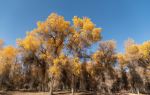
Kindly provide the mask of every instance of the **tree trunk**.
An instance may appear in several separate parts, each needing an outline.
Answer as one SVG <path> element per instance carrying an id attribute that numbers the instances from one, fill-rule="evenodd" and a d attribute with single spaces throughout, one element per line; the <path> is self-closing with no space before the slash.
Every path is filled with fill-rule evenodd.
<path id="1" fill-rule="evenodd" d="M 74 90 L 75 82 L 74 84 L 75 78 L 74 74 L 73 76 L 72 74 L 72 88 L 71 89 L 72 95 L 74 95 Z"/>
<path id="2" fill-rule="evenodd" d="M 53 95 L 53 87 L 50 87 L 49 95 Z"/>
<path id="3" fill-rule="evenodd" d="M 47 64 L 43 62 L 43 65 L 41 66 L 42 70 L 42 81 L 43 79 L 42 83 L 43 87 L 42 85 L 42 91 L 46 91 L 46 86 L 47 82 L 46 84 L 48 78 L 47 75 L 47 69 L 46 71 Z"/>
<path id="4" fill-rule="evenodd" d="M 74 95 L 74 90 L 73 86 L 71 90 L 72 94 L 73 95 Z"/>
<path id="5" fill-rule="evenodd" d="M 136 88 L 137 94 L 139 95 L 139 88 Z"/>
<path id="6" fill-rule="evenodd" d="M 53 95 L 53 83 L 54 83 L 53 79 L 51 80 L 50 81 L 49 86 L 50 88 L 49 95 Z"/>
<path id="7" fill-rule="evenodd" d="M 92 94 L 97 95 L 97 91 L 98 90 L 94 89 L 94 93 Z"/>

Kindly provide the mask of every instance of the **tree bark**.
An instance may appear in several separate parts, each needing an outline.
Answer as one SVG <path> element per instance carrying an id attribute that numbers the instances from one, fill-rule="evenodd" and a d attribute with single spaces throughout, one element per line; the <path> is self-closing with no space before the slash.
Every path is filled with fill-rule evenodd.
<path id="1" fill-rule="evenodd" d="M 137 94 L 139 95 L 139 88 L 136 88 Z"/>
<path id="2" fill-rule="evenodd" d="M 49 95 L 53 95 L 53 88 L 54 80 L 52 80 L 54 79 L 50 80 L 49 85 L 50 88 Z"/>
<path id="3" fill-rule="evenodd" d="M 74 90 L 75 82 L 74 84 L 75 78 L 74 74 L 73 76 L 72 74 L 72 88 L 71 89 L 72 95 L 74 95 Z"/>

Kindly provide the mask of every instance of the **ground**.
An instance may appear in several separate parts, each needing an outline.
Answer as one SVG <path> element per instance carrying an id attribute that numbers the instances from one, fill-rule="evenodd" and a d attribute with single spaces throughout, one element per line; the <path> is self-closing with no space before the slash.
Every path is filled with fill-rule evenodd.
<path id="1" fill-rule="evenodd" d="M 0 91 L 0 95 L 48 95 L 48 92 L 22 92 L 22 91 Z M 54 92 L 54 95 L 71 95 L 71 93 L 67 91 L 64 91 L 62 92 L 61 90 L 60 92 Z M 94 94 L 90 94 L 90 92 L 79 92 L 79 93 L 75 93 L 75 95 L 94 95 Z M 127 93 L 125 94 L 125 93 L 118 93 L 118 94 L 113 94 L 113 95 L 137 95 L 137 94 L 131 94 L 131 93 Z M 106 94 L 97 94 L 97 95 L 106 95 Z M 140 95 L 144 95 L 144 94 L 140 94 Z M 145 95 L 146 95 L 146 94 Z"/>

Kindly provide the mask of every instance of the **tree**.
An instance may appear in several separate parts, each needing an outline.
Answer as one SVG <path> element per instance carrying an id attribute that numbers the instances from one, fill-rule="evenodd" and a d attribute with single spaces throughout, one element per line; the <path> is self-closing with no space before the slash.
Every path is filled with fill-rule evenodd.
<path id="1" fill-rule="evenodd" d="M 96 68 L 95 66 L 96 72 L 95 70 L 96 74 L 96 78 L 95 76 L 97 82 L 99 82 L 99 87 L 102 87 L 101 89 L 102 89 L 106 88 L 108 93 L 110 93 L 110 87 L 112 86 L 110 86 L 112 82 L 110 84 L 111 79 L 110 81 L 109 77 L 113 79 L 115 78 L 115 71 L 113 67 L 116 62 L 116 58 L 117 59 L 115 50 L 116 46 L 114 41 L 113 40 L 109 40 L 111 41 L 100 42 L 98 51 L 95 52 L 92 56 L 93 61 L 96 65 L 95 64 Z M 103 84 L 107 85 L 105 86 L 103 88 Z"/>
<path id="2" fill-rule="evenodd" d="M 148 88 L 149 90 L 149 82 L 150 78 L 149 75 L 149 71 L 150 63 L 149 65 L 150 61 L 150 57 L 149 59 L 150 51 L 150 41 L 145 41 L 147 42 L 143 42 L 140 46 L 139 44 L 139 52 L 140 56 L 139 61 L 139 66 L 143 68 L 143 71 L 139 73 L 141 74 L 139 75 L 142 75 L 143 81 L 145 85 L 145 91 L 148 92 L 149 92 Z"/>
<path id="3" fill-rule="evenodd" d="M 120 75 L 121 80 L 119 84 L 118 84 L 120 88 L 118 89 L 121 90 L 123 89 L 128 90 L 129 86 L 129 81 L 128 83 L 129 79 L 128 81 L 127 71 L 126 68 L 128 63 L 126 59 L 124 54 L 118 53 L 117 56 L 117 60 L 119 64 L 120 68 L 121 69 L 119 73 L 121 72 L 121 77 Z M 117 81 L 119 81 L 118 79 Z"/>
<path id="4" fill-rule="evenodd" d="M 20 63 L 23 64 L 24 68 L 26 68 L 24 72 L 25 72 L 25 77 L 27 82 L 27 79 L 30 83 L 28 84 L 31 91 L 33 89 L 33 85 L 35 81 L 33 80 L 32 82 L 33 77 L 32 76 L 33 71 L 32 73 L 32 67 L 37 66 L 37 67 L 41 67 L 41 70 L 42 68 L 40 64 L 44 65 L 41 63 L 41 59 L 39 57 L 38 52 L 40 48 L 41 44 L 41 42 L 36 33 L 37 32 L 31 31 L 31 32 L 27 32 L 27 34 L 25 38 L 23 39 L 19 39 L 17 40 L 18 48 L 20 59 L 18 59 L 22 62 Z M 41 90 L 44 90 L 44 84 L 44 83 L 40 86 L 43 86 L 43 87 L 41 87 Z M 42 76 L 46 74 L 42 74 L 40 75 Z M 42 73 L 45 71 L 43 70 L 42 70 Z M 44 80 L 43 78 L 42 81 Z"/>
<path id="5" fill-rule="evenodd" d="M 7 80 L 8 79 L 10 78 L 11 74 L 12 71 L 13 73 L 12 67 L 13 69 L 13 64 L 17 63 L 16 62 L 17 51 L 16 48 L 15 48 L 11 46 L 8 46 L 6 47 L 1 48 L 0 53 L 0 64 L 1 72 L 0 70 L 1 79 L 1 83 L 2 81 L 1 85 L 5 84 L 4 85 L 4 86 L 8 86 L 9 85 L 10 86 L 9 82 L 11 81 Z"/>
<path id="6" fill-rule="evenodd" d="M 30 57 L 31 53 L 34 61 L 35 60 L 40 67 L 42 68 L 43 74 L 43 78 L 44 84 L 46 83 L 47 79 L 46 74 L 47 76 L 48 71 L 48 67 L 53 68 L 54 63 L 53 63 L 56 58 L 58 58 L 63 48 L 65 39 L 66 39 L 68 33 L 69 27 L 69 22 L 64 20 L 65 19 L 61 16 L 56 15 L 58 14 L 53 13 L 48 17 L 46 21 L 42 22 L 38 22 L 37 24 L 37 28 L 30 32 L 24 40 L 19 42 L 19 45 L 24 47 L 25 50 L 29 51 L 29 58 L 32 58 Z M 54 77 L 49 76 L 51 80 Z M 32 59 L 28 59 L 31 60 L 33 60 Z M 51 86 L 50 88 L 52 88 Z"/>
<path id="7" fill-rule="evenodd" d="M 96 28 L 96 27 L 92 21 L 88 18 L 86 17 L 80 18 L 76 16 L 73 19 L 73 26 L 70 27 L 70 34 L 68 36 L 67 51 L 69 51 L 69 56 L 73 56 L 73 57 L 78 59 L 80 61 L 78 62 L 83 62 L 82 60 L 84 59 L 85 62 L 85 59 L 90 58 L 86 51 L 87 51 L 87 49 L 93 45 L 93 44 L 97 42 L 101 39 L 101 35 L 100 34 L 101 30 L 100 28 Z M 77 74 L 73 74 L 72 79 L 72 80 L 76 79 L 74 75 L 75 75 Z M 72 95 L 74 92 L 74 90 L 72 90 Z M 83 76 L 82 72 L 81 75 Z M 76 67 L 71 67 L 74 68 Z M 74 66 L 73 64 L 72 66 Z"/>
<path id="8" fill-rule="evenodd" d="M 139 69 L 140 71 L 139 64 L 140 55 L 139 50 L 139 45 L 136 44 L 132 41 L 134 40 L 127 40 L 126 44 L 125 47 L 126 45 L 125 50 L 125 57 L 128 63 L 127 68 L 128 66 L 129 70 L 131 77 L 130 75 L 130 80 L 132 92 L 135 91 L 139 94 L 140 88 L 142 85 L 143 87 L 143 81 L 140 75 L 138 74 L 140 74 Z M 127 44 L 130 43 L 132 44 Z"/>

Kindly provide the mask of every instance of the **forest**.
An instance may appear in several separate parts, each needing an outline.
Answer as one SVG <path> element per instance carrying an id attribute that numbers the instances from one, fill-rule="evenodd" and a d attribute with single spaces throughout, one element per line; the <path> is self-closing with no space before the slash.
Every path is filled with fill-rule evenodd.
<path id="1" fill-rule="evenodd" d="M 74 95 L 75 92 L 84 91 L 90 91 L 94 93 L 93 95 L 95 95 L 98 93 L 102 93 L 99 95 L 112 95 L 119 92 L 126 92 L 138 94 L 142 93 L 145 94 L 150 94 L 150 41 L 146 41 L 141 44 L 137 44 L 133 39 L 127 39 L 124 44 L 124 52 L 118 52 L 116 46 L 116 40 L 102 40 L 103 37 L 101 33 L 103 29 L 98 27 L 92 22 L 90 18 L 86 17 L 81 18 L 77 16 L 73 17 L 72 21 L 67 21 L 64 17 L 59 15 L 55 13 L 51 13 L 45 21 L 38 21 L 36 26 L 33 30 L 26 33 L 26 37 L 16 40 L 16 46 L 7 46 L 3 43 L 5 43 L 1 38 L 0 43 L 0 90 L 13 91 L 23 89 L 27 91 L 40 91 L 47 92 L 51 95 L 53 95 L 53 92 L 60 91 L 70 91 Z"/>

